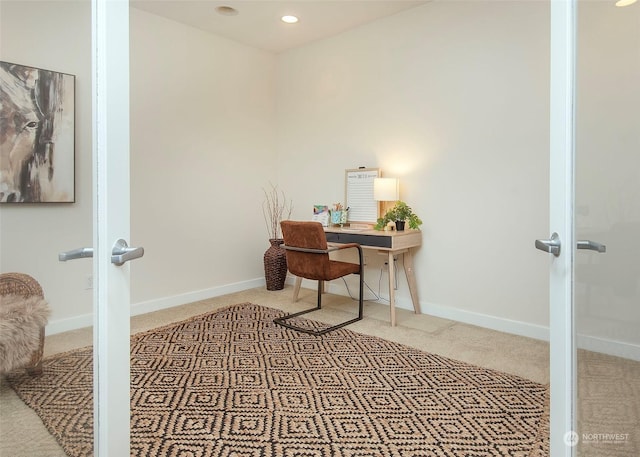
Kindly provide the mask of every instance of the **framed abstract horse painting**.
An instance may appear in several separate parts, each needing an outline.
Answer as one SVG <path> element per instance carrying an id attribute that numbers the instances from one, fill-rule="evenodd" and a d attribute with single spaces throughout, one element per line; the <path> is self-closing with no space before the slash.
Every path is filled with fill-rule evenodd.
<path id="1" fill-rule="evenodd" d="M 75 202 L 75 76 L 68 74 L 0 61 L 0 203 Z"/>

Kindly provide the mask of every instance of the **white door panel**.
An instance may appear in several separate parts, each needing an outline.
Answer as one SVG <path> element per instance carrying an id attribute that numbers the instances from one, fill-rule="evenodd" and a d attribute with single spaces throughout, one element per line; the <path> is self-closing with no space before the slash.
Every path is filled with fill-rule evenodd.
<path id="1" fill-rule="evenodd" d="M 92 0 L 93 28 L 93 90 L 94 106 L 93 110 L 94 208 L 94 276 L 97 280 L 94 285 L 94 455 L 102 457 L 130 455 L 129 425 L 130 421 L 130 400 L 129 396 L 130 376 L 130 287 L 129 262 L 119 266 L 112 263 L 112 252 L 117 239 L 130 240 L 129 187 L 129 2 L 117 0 Z"/>

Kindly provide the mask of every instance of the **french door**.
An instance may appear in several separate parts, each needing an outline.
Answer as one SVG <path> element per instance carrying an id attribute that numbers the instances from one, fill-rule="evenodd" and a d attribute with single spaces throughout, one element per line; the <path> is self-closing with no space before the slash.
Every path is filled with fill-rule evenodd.
<path id="1" fill-rule="evenodd" d="M 575 388 L 575 339 L 573 323 L 573 276 L 575 236 L 573 219 L 574 209 L 574 96 L 575 74 L 575 0 L 551 0 L 550 109 L 550 239 L 536 241 L 536 247 L 551 252 L 550 263 L 550 387 L 551 394 L 550 407 L 550 445 L 552 457 L 571 457 L 573 448 L 565 444 L 566 434 L 574 430 L 575 410 L 574 394 Z"/>
<path id="2" fill-rule="evenodd" d="M 550 231 L 553 235 L 548 239 L 538 240 L 536 246 L 553 253 L 550 260 L 551 457 L 636 456 L 640 451 L 640 400 L 636 382 L 640 377 L 640 264 L 638 260 L 637 237 L 640 233 L 640 207 L 636 197 L 640 195 L 640 87 L 640 5 L 617 9 L 612 2 L 579 2 L 575 0 L 553 0 L 551 4 Z"/>
<path id="3" fill-rule="evenodd" d="M 142 253 L 116 243 L 120 240 L 130 240 L 129 142 L 129 0 L 92 0 L 93 136 L 94 249 L 94 324 L 94 455 L 101 457 L 130 455 L 130 399 L 129 395 L 130 377 L 129 359 L 130 355 L 130 281 L 128 257 L 136 257 Z"/>

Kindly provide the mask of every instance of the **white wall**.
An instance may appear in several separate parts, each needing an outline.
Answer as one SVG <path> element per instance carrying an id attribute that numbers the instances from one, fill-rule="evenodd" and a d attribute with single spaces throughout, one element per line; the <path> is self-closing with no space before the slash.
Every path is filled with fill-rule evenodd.
<path id="1" fill-rule="evenodd" d="M 546 259 L 530 249 L 534 239 L 547 231 L 547 193 L 548 9 L 537 3 L 488 3 L 430 4 L 288 53 L 273 56 L 134 9 L 131 14 L 132 206 L 132 245 L 145 244 L 146 256 L 132 265 L 133 300 L 141 311 L 262 284 L 262 255 L 267 246 L 261 211 L 262 187 L 274 180 L 293 198 L 297 217 L 308 218 L 313 204 L 343 200 L 345 167 L 380 166 L 386 174 L 402 178 L 402 195 L 424 220 L 424 243 L 415 260 L 419 291 L 424 311 L 530 333 L 547 324 Z M 82 289 L 85 275 L 90 274 L 89 262 L 57 264 L 56 252 L 91 242 L 90 228 L 76 229 L 75 217 L 88 224 L 90 205 L 89 162 L 81 162 L 89 150 L 89 5 L 69 3 L 3 4 L 3 59 L 79 74 L 87 91 L 79 93 L 78 143 L 84 146 L 78 156 L 78 203 L 68 207 L 3 208 L 3 270 L 31 271 L 41 281 L 54 308 L 53 323 L 88 313 L 90 294 Z M 36 56 L 13 37 L 29 37 L 42 44 L 56 41 L 39 35 L 47 20 L 54 15 L 74 19 L 56 33 L 86 37 L 69 41 L 75 46 L 84 42 L 82 50 L 66 54 L 62 45 L 52 53 L 45 45 Z M 61 231 L 45 239 L 37 237 L 38 229 L 25 231 L 21 218 L 31 218 L 30 228 L 43 225 L 45 210 L 55 217 L 47 229 Z M 399 305 L 409 307 L 407 288 L 400 282 Z M 47 249 L 48 264 L 36 267 L 35 255 Z M 21 258 L 19 245 L 27 245 L 33 256 Z M 63 61 L 81 61 L 82 72 Z M 372 267 L 371 279 L 380 273 Z"/>
<path id="2" fill-rule="evenodd" d="M 276 181 L 274 79 L 275 56 L 133 9 L 131 13 L 131 204 L 132 238 L 129 244 L 145 246 L 145 257 L 132 264 L 132 302 L 137 313 L 264 284 L 262 257 L 269 244 L 261 210 L 263 188 Z M 3 205 L 0 209 L 0 271 L 28 272 L 40 282 L 53 309 L 47 332 L 54 333 L 91 324 L 92 290 L 85 290 L 85 280 L 92 272 L 90 259 L 64 263 L 57 261 L 58 252 L 92 244 L 91 133 L 91 41 L 90 2 L 0 2 L 0 59 L 76 75 L 76 203 L 63 205 Z"/>
<path id="3" fill-rule="evenodd" d="M 162 305 L 182 303 L 238 288 L 254 287 L 264 283 L 263 254 L 269 245 L 261 207 L 263 188 L 276 181 L 274 80 L 275 58 L 272 54 L 242 45 L 133 8 L 131 12 L 131 102 L 132 243 L 145 244 L 145 257 L 132 265 L 133 303 L 163 301 Z"/>
<path id="4" fill-rule="evenodd" d="M 423 247 L 416 253 L 415 266 L 422 311 L 542 337 L 548 324 L 548 258 L 533 249 L 533 241 L 548 232 L 549 12 L 545 2 L 450 2 L 428 4 L 278 56 L 278 155 L 281 186 L 294 192 L 297 218 L 308 218 L 313 204 L 344 201 L 344 169 L 361 166 L 380 167 L 385 175 L 401 178 L 401 197 L 423 218 Z M 407 286 L 401 280 L 398 294 L 400 306 L 411 309 Z M 367 269 L 368 282 L 377 290 L 379 266 Z"/>
<path id="5" fill-rule="evenodd" d="M 84 289 L 86 277 L 93 273 L 90 259 L 60 264 L 57 257 L 59 252 L 92 244 L 91 135 L 91 25 L 89 1 L 51 2 L 16 2 L 3 0 L 0 4 L 0 60 L 76 75 L 75 158 L 76 202 L 71 204 L 0 205 L 0 272 L 18 271 L 30 274 L 40 282 L 53 309 L 51 322 L 56 322 L 62 327 L 74 324 L 76 317 L 92 311 L 92 291 Z"/>
<path id="6" fill-rule="evenodd" d="M 386 175 L 402 178 L 401 195 L 423 219 L 424 245 L 415 257 L 419 292 L 424 312 L 544 338 L 548 321 L 547 257 L 533 250 L 533 239 L 548 235 L 548 8 L 542 2 L 436 2 L 381 20 L 335 37 L 275 56 L 133 9 L 131 14 L 132 206 L 132 245 L 145 244 L 146 256 L 132 265 L 135 313 L 263 284 L 262 255 L 268 244 L 261 213 L 262 187 L 275 181 L 294 199 L 296 218 L 309 219 L 313 203 L 330 204 L 344 199 L 344 169 L 360 166 L 379 166 Z M 0 59 L 76 74 L 76 204 L 0 207 L 0 270 L 29 272 L 41 282 L 54 309 L 50 332 L 89 323 L 91 292 L 84 289 L 85 277 L 91 273 L 90 261 L 57 263 L 57 252 L 91 243 L 90 74 L 90 7 L 88 2 L 0 2 Z M 607 115 L 620 105 L 601 110 L 603 100 L 628 100 L 637 74 L 618 86 L 618 96 L 601 98 L 591 90 L 583 129 L 594 134 L 579 138 L 583 147 L 598 151 L 611 140 L 622 146 L 622 157 L 632 158 L 637 150 L 637 121 L 596 132 L 594 125 L 609 125 Z M 633 43 L 622 54 L 606 50 L 619 38 L 615 33 L 592 59 L 608 58 L 614 67 L 633 60 Z M 382 259 L 369 255 L 368 283 L 376 290 Z M 403 276 L 398 293 L 400 306 L 411 308 Z M 600 202 L 590 194 L 590 215 L 598 215 Z M 623 167 L 628 175 L 639 168 L 631 160 Z M 620 26 L 608 14 L 606 31 Z M 617 316 L 628 316 L 628 309 L 616 309 Z M 610 338 L 612 329 L 596 336 Z"/>

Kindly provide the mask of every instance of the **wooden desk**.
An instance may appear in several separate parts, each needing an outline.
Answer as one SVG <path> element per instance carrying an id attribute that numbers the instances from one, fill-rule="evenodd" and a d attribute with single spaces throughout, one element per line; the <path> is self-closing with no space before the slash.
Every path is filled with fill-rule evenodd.
<path id="1" fill-rule="evenodd" d="M 390 231 L 363 230 L 359 231 L 342 228 L 327 227 L 325 231 L 328 243 L 359 243 L 364 250 L 375 250 L 388 256 L 390 316 L 390 326 L 396 326 L 395 305 L 395 278 L 394 257 L 400 254 L 404 255 L 404 266 L 415 314 L 421 314 L 416 282 L 413 264 L 413 255 L 412 250 L 422 244 L 422 232 L 418 230 Z M 296 278 L 293 300 L 297 300 L 302 278 Z"/>

